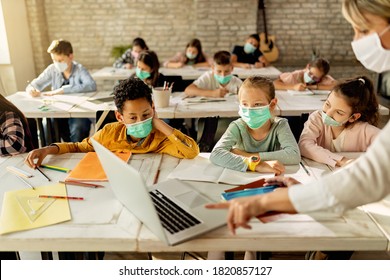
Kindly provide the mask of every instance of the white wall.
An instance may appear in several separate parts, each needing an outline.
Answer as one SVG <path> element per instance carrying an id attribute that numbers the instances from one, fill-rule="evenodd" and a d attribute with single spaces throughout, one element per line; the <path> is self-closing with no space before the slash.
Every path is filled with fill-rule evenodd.
<path id="1" fill-rule="evenodd" d="M 2 9 L 6 40 L 8 44 L 9 65 L 0 65 L 0 74 L 3 86 L 5 91 L 5 95 L 11 94 L 17 91 L 21 91 L 25 89 L 27 81 L 33 79 L 35 75 L 33 55 L 27 16 L 26 8 L 24 0 L 1 0 L 0 4 Z"/>

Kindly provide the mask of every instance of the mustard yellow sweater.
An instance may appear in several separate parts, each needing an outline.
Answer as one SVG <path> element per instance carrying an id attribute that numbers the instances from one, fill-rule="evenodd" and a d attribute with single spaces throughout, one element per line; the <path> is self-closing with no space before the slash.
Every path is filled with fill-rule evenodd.
<path id="1" fill-rule="evenodd" d="M 156 153 L 168 154 L 180 158 L 186 158 L 191 159 L 195 157 L 199 154 L 199 148 L 196 142 L 190 137 L 175 129 L 173 133 L 168 137 L 158 130 L 153 129 L 151 133 L 147 137 L 140 141 L 136 142 L 132 142 L 130 137 L 126 133 L 126 127 L 123 123 L 115 122 L 106 125 L 92 136 L 94 139 L 113 152 L 125 150 L 130 150 L 133 154 Z M 59 149 L 59 154 L 79 152 L 90 152 L 95 151 L 89 138 L 85 138 L 82 142 L 70 143 L 54 143 Z"/>

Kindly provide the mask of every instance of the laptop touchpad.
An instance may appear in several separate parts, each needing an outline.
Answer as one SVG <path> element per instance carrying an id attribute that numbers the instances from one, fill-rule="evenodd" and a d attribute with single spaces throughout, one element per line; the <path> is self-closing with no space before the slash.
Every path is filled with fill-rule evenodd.
<path id="1" fill-rule="evenodd" d="M 210 202 L 201 196 L 197 193 L 193 191 L 189 191 L 189 192 L 175 196 L 175 198 L 190 208 L 195 208 L 203 205 Z"/>

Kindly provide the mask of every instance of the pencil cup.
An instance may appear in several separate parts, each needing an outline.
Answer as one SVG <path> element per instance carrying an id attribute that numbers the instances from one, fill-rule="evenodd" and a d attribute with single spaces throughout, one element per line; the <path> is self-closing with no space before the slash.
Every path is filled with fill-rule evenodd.
<path id="1" fill-rule="evenodd" d="M 168 107 L 169 105 L 170 97 L 171 93 L 171 89 L 168 89 L 164 90 L 163 87 L 152 88 L 153 96 L 153 100 L 156 107 L 157 108 L 161 108 Z"/>

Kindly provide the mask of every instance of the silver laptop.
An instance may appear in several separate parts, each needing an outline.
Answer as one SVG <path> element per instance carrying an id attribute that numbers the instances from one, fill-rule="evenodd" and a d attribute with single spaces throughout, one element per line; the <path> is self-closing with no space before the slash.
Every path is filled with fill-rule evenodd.
<path id="1" fill-rule="evenodd" d="M 206 197 L 201 194 L 187 183 L 183 181 L 172 179 L 154 185 L 151 190 L 148 189 L 140 173 L 131 166 L 120 159 L 113 153 L 91 138 L 92 143 L 110 183 L 110 185 L 117 199 L 131 212 L 149 228 L 156 236 L 169 245 L 174 245 L 187 240 L 204 233 L 217 228 L 226 224 L 226 211 L 222 210 L 209 210 L 204 207 L 205 204 L 215 202 Z"/>

